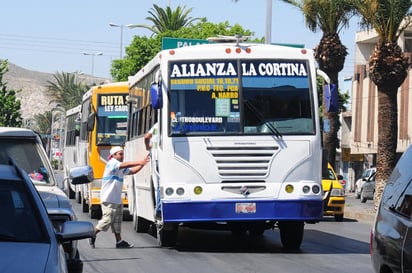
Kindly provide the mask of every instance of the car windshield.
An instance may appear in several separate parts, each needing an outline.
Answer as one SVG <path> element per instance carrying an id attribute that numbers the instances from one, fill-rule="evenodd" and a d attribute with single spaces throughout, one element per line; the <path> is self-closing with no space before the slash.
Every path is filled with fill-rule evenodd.
<path id="1" fill-rule="evenodd" d="M 35 207 L 34 201 L 30 196 L 27 188 L 17 181 L 11 181 L 0 179 L 0 214 L 3 220 L 0 226 L 0 242 L 38 242 L 43 243 L 48 241 L 47 232 L 46 234 L 44 224 L 39 220 L 43 219 L 39 215 L 38 211 Z"/>
<path id="2" fill-rule="evenodd" d="M 43 152 L 42 151 L 38 151 L 39 147 L 33 139 L 8 139 L 2 138 L 0 141 L 0 164 L 8 164 L 9 157 L 10 158 L 15 161 L 18 166 L 24 170 L 25 170 L 34 184 L 49 185 L 54 185 L 54 181 L 51 175 L 50 176 L 51 171 L 48 164 L 46 163 L 48 159 L 42 156 Z"/>

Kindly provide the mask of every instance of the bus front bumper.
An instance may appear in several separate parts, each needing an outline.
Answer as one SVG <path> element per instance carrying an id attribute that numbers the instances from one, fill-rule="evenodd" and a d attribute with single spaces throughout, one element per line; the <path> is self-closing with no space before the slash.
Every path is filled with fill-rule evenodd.
<path id="1" fill-rule="evenodd" d="M 250 200 L 198 201 L 194 202 L 182 201 L 162 201 L 163 222 L 209 222 L 232 221 L 279 220 L 310 221 L 320 221 L 323 216 L 323 201 L 320 199 L 305 199 L 301 200 Z"/>

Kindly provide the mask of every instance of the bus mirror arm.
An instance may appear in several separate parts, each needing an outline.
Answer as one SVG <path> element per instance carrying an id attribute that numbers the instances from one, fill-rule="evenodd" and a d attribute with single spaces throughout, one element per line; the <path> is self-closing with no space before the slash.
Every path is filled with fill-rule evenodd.
<path id="1" fill-rule="evenodd" d="M 317 75 L 321 76 L 326 82 L 326 83 L 330 84 L 331 82 L 331 81 L 328 75 L 323 71 L 319 69 L 316 70 L 317 74 Z"/>

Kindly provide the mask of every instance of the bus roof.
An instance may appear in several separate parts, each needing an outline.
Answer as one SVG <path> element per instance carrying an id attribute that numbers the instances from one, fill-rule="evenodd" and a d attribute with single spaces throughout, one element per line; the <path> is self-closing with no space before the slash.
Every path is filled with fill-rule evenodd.
<path id="1" fill-rule="evenodd" d="M 93 86 L 83 95 L 82 99 L 83 101 L 88 98 L 92 96 L 92 93 L 97 91 L 100 90 L 103 92 L 108 92 L 108 93 L 116 91 L 119 91 L 128 92 L 128 83 L 127 81 L 124 81 L 120 82 L 116 82 L 99 85 Z"/>
<path id="2" fill-rule="evenodd" d="M 229 58 L 236 59 L 249 59 L 247 58 L 261 59 L 276 58 L 285 60 L 290 59 L 313 60 L 313 50 L 305 48 L 295 47 L 279 44 L 268 44 L 244 42 L 226 42 L 222 43 L 216 43 L 200 44 L 173 49 L 168 49 L 160 51 L 155 57 L 134 75 L 128 77 L 129 86 L 133 86 L 141 77 L 151 71 L 160 64 L 161 60 L 165 61 L 170 60 L 192 60 L 223 59 Z"/>

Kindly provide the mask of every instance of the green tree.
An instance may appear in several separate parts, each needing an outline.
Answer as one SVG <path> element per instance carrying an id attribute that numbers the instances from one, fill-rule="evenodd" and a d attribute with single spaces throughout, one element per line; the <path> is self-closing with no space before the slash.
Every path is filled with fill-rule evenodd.
<path id="1" fill-rule="evenodd" d="M 3 77 L 8 70 L 8 60 L 0 60 L 0 126 L 13 127 L 22 127 L 22 119 L 20 111 L 21 109 L 21 101 L 16 98 L 16 93 L 20 91 L 10 90 L 7 86 L 7 82 L 5 82 Z"/>
<path id="2" fill-rule="evenodd" d="M 122 59 L 112 61 L 111 74 L 114 81 L 127 81 L 128 76 L 134 75 L 138 71 L 160 51 L 161 47 L 161 40 L 160 36 L 152 37 L 151 38 L 145 37 L 135 36 L 133 40 L 130 45 L 126 49 L 126 56 Z"/>
<path id="3" fill-rule="evenodd" d="M 50 111 L 46 111 L 46 112 L 39 114 L 34 115 L 35 126 L 33 129 L 39 133 L 42 134 L 50 134 L 51 126 L 52 112 Z"/>
<path id="4" fill-rule="evenodd" d="M 48 93 L 51 98 L 51 102 L 53 102 L 67 110 L 80 104 L 81 103 L 83 94 L 88 90 L 88 86 L 78 81 L 76 74 L 72 73 L 67 73 L 63 72 L 54 74 L 54 81 L 48 81 L 47 90 Z"/>
<path id="5" fill-rule="evenodd" d="M 374 203 L 376 210 L 380 202 L 383 190 L 390 175 L 397 162 L 396 152 L 398 133 L 398 116 L 397 95 L 398 89 L 407 76 L 410 65 L 408 59 L 404 54 L 401 47 L 397 43 L 399 36 L 412 22 L 410 10 L 412 6 L 412 2 L 408 0 L 353 0 L 354 5 L 362 18 L 362 26 L 375 29 L 379 39 L 369 60 L 369 77 L 376 84 L 378 91 L 378 130 L 377 169 Z"/>
<path id="6" fill-rule="evenodd" d="M 181 28 L 175 31 L 169 30 L 149 38 L 145 37 L 135 36 L 130 46 L 126 47 L 126 55 L 122 60 L 113 60 L 111 71 L 112 78 L 116 81 L 126 81 L 129 75 L 133 75 L 136 73 L 161 50 L 161 42 L 163 37 L 202 39 L 218 35 L 226 35 L 231 36 L 238 34 L 245 36 L 251 36 L 253 33 L 249 30 L 244 30 L 240 25 L 236 24 L 232 26 L 226 21 L 226 22 L 216 24 L 209 22 L 205 19 L 203 19 L 196 23 L 196 24 Z M 262 42 L 263 38 L 259 39 L 255 39 L 254 42 Z"/>
<path id="7" fill-rule="evenodd" d="M 322 30 L 322 37 L 318 45 L 314 50 L 314 56 L 318 63 L 320 69 L 328 75 L 331 81 L 331 84 L 335 84 L 339 91 L 338 76 L 339 72 L 343 69 L 344 64 L 347 54 L 347 49 L 341 42 L 339 35 L 340 30 L 349 26 L 349 20 L 354 14 L 354 10 L 349 0 L 282 0 L 285 2 L 293 5 L 299 8 L 303 13 L 307 27 L 314 32 Z M 338 112 L 328 112 L 323 101 L 322 114 L 324 120 L 329 120 L 330 124 L 330 132 L 323 132 L 323 145 L 328 154 L 328 160 L 333 167 L 335 167 L 336 155 L 336 150 L 339 146 L 339 141 L 337 135 L 340 125 Z"/>
<path id="8" fill-rule="evenodd" d="M 189 16 L 189 15 L 193 8 L 186 9 L 186 6 L 179 6 L 173 11 L 169 5 L 164 9 L 153 3 L 153 6 L 149 12 L 150 16 L 146 17 L 146 20 L 150 21 L 154 24 L 152 26 L 146 25 L 136 25 L 133 27 L 142 27 L 150 30 L 155 34 L 160 34 L 170 30 L 173 31 L 178 30 L 181 28 L 189 25 L 200 18 L 193 18 Z"/>

